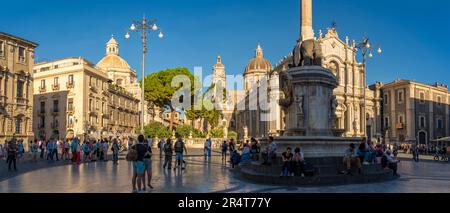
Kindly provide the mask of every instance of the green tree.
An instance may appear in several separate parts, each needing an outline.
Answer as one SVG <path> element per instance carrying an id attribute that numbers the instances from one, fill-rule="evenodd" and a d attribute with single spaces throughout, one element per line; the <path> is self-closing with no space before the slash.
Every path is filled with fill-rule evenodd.
<path id="1" fill-rule="evenodd" d="M 179 90 L 183 85 L 179 85 L 178 87 L 172 87 L 171 83 L 175 76 L 183 75 L 188 77 L 191 82 L 191 94 L 195 94 L 193 92 L 195 87 L 192 85 L 194 81 L 194 77 L 187 68 L 176 68 L 172 69 L 168 69 L 153 73 L 149 75 L 144 78 L 145 82 L 145 100 L 153 105 L 170 111 L 170 121 L 169 130 L 172 131 L 173 127 L 174 113 L 176 109 L 171 105 L 172 98 L 175 92 Z M 190 97 L 182 97 L 185 98 L 192 98 Z"/>
<path id="2" fill-rule="evenodd" d="M 169 129 L 159 122 L 153 121 L 148 124 L 149 125 L 144 126 L 144 131 L 146 136 L 151 136 L 152 138 L 157 137 L 162 138 L 166 138 L 171 136 Z M 137 127 L 136 132 L 139 133 L 140 131 L 139 127 L 138 129 Z"/>
<path id="3" fill-rule="evenodd" d="M 224 136 L 224 134 L 223 127 L 219 126 L 220 127 L 217 127 L 211 130 L 210 133 L 211 137 L 214 138 L 223 138 Z"/>
<path id="4" fill-rule="evenodd" d="M 236 141 L 238 140 L 238 136 L 237 132 L 233 131 L 229 131 L 228 133 L 228 137 L 231 138 L 235 139 L 233 140 Z"/>
<path id="5" fill-rule="evenodd" d="M 181 125 L 176 128 L 176 133 L 177 133 L 184 138 L 185 138 L 189 137 L 190 133 L 194 130 L 193 129 L 190 125 L 184 124 L 185 125 Z"/>

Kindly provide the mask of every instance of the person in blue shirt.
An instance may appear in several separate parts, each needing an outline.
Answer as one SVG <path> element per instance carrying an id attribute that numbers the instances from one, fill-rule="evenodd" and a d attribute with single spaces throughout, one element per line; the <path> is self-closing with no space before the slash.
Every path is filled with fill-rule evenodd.
<path id="1" fill-rule="evenodd" d="M 211 149 L 212 143 L 210 138 L 209 138 L 205 141 L 204 148 L 204 153 L 205 159 L 207 158 L 211 159 Z"/>

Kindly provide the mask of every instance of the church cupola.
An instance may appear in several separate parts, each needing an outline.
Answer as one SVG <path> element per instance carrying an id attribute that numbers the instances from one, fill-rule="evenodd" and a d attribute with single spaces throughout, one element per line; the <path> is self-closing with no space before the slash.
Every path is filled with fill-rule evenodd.
<path id="1" fill-rule="evenodd" d="M 110 40 L 107 42 L 106 47 L 106 55 L 119 55 L 119 45 L 117 41 L 115 39 L 113 35 L 112 35 Z"/>

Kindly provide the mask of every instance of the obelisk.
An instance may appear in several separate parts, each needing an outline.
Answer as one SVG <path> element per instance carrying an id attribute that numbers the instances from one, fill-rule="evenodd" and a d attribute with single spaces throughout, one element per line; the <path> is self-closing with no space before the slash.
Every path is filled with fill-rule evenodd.
<path id="1" fill-rule="evenodd" d="M 300 0 L 301 2 L 301 38 L 299 38 L 303 41 L 311 39 L 314 39 L 314 34 L 312 24 L 312 0 Z"/>

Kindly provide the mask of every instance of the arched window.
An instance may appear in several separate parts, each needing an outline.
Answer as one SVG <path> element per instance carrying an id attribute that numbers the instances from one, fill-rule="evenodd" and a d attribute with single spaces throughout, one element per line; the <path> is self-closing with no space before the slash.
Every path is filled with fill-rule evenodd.
<path id="1" fill-rule="evenodd" d="M 22 120 L 19 116 L 17 119 L 16 117 L 15 125 L 16 127 L 15 132 L 16 134 L 20 134 L 21 132 L 21 128 Z"/>

